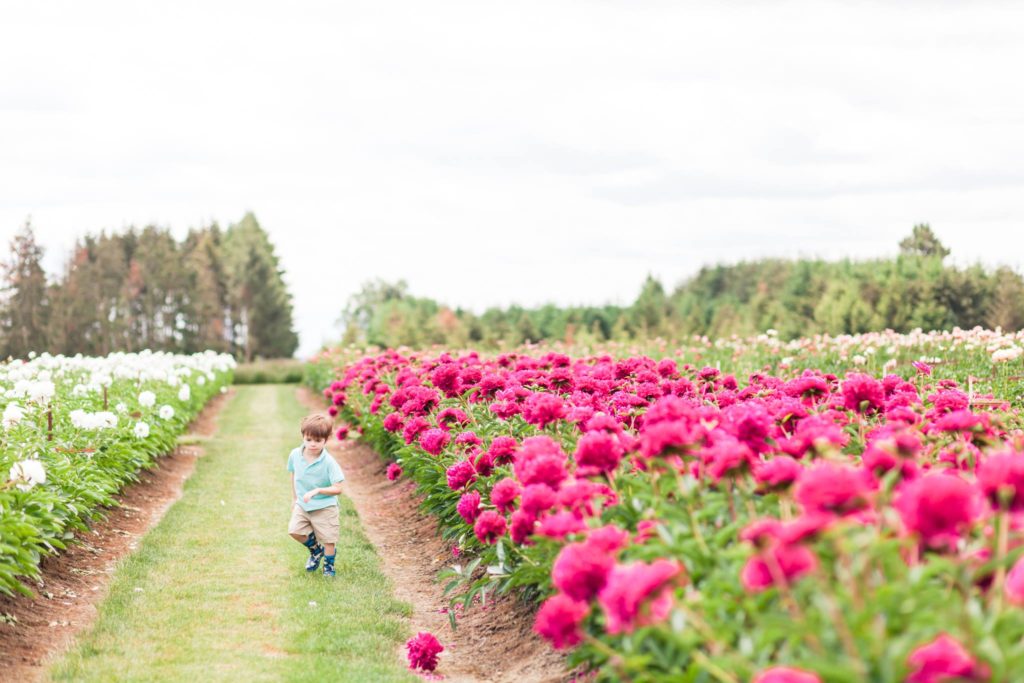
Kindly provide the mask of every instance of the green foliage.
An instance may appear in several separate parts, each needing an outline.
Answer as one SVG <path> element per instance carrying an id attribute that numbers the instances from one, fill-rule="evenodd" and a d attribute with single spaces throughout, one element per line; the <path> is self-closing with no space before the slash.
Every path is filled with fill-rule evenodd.
<path id="1" fill-rule="evenodd" d="M 894 258 L 857 261 L 790 260 L 768 259 L 704 267 L 669 293 L 658 280 L 648 275 L 635 301 L 627 307 L 558 307 L 550 304 L 530 309 L 515 306 L 488 309 L 482 314 L 450 309 L 441 303 L 411 296 L 405 283 L 370 282 L 349 301 L 341 320 L 346 326 L 344 343 L 420 347 L 440 344 L 450 348 L 502 349 L 528 342 L 559 341 L 595 344 L 608 341 L 627 342 L 656 338 L 678 341 L 697 334 L 719 339 L 733 335 L 749 336 L 774 328 L 784 340 L 816 333 L 849 334 L 886 329 L 902 332 L 986 326 L 1012 330 L 1024 327 L 1024 277 L 1007 267 L 991 271 L 977 265 L 961 268 L 942 264 L 948 252 L 927 225 L 919 225 L 900 244 L 900 254 Z"/>

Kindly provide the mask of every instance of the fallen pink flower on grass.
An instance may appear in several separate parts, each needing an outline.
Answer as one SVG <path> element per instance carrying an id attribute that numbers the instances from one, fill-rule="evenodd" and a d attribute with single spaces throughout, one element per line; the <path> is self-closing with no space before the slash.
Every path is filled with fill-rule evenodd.
<path id="1" fill-rule="evenodd" d="M 435 636 L 427 632 L 421 632 L 406 642 L 407 656 L 410 669 L 414 670 L 419 669 L 425 671 L 434 671 L 438 663 L 437 655 L 445 649 L 439 642 Z"/>

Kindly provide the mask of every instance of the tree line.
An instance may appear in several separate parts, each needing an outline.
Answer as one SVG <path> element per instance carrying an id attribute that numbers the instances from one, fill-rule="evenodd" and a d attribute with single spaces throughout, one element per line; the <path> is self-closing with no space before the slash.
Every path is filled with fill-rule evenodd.
<path id="1" fill-rule="evenodd" d="M 625 341 L 658 337 L 674 341 L 696 334 L 712 337 L 755 334 L 774 328 L 786 339 L 817 333 L 848 334 L 887 329 L 898 331 L 983 327 L 1017 330 L 1024 327 L 1024 278 L 1011 268 L 956 267 L 945 262 L 950 253 L 925 223 L 900 242 L 897 257 L 865 260 L 763 259 L 734 264 L 705 266 L 669 293 L 658 279 L 648 276 L 636 300 L 628 306 L 561 307 L 557 306 L 491 308 L 479 314 L 413 295 L 405 282 L 371 281 L 349 299 L 340 318 L 345 343 L 369 343 L 383 346 L 443 344 L 449 346 L 510 347 L 527 341 L 558 340 L 577 342 Z"/>
<path id="2" fill-rule="evenodd" d="M 292 303 L 273 244 L 252 213 L 246 214 L 241 221 L 223 230 L 216 224 L 192 230 L 178 242 L 167 229 L 154 226 L 86 236 L 77 241 L 61 273 L 50 280 L 42 265 L 44 253 L 29 222 L 13 237 L 0 282 L 0 357 L 24 358 L 31 352 L 96 355 L 147 349 L 189 353 L 210 349 L 231 353 L 241 360 L 293 356 L 299 342 L 292 321 Z"/>

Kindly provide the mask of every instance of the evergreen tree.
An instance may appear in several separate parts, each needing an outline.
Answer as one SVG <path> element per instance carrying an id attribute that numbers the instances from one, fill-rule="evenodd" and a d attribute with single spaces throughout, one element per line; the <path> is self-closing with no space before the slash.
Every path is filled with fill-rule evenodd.
<path id="1" fill-rule="evenodd" d="M 186 327 L 185 350 L 191 353 L 208 349 L 226 351 L 229 347 L 228 327 L 229 311 L 226 275 L 221 256 L 221 236 L 219 228 L 215 224 L 208 228 L 190 231 L 183 246 L 185 267 L 188 280 L 185 311 L 187 323 Z"/>
<path id="2" fill-rule="evenodd" d="M 298 337 L 293 326 L 293 310 L 291 296 L 285 284 L 276 254 L 267 234 L 259 225 L 251 211 L 237 224 L 230 226 L 225 236 L 223 252 L 230 292 L 231 322 L 231 338 L 235 355 L 248 361 L 258 357 L 267 358 L 292 356 L 298 345 Z"/>
<path id="3" fill-rule="evenodd" d="M 934 257 L 942 260 L 950 254 L 950 250 L 941 243 L 928 224 L 918 224 L 913 227 L 912 234 L 899 243 L 900 250 L 902 254 L 926 257 Z"/>
<path id="4" fill-rule="evenodd" d="M 0 294 L 0 340 L 3 357 L 25 358 L 29 352 L 45 351 L 47 342 L 46 334 L 49 312 L 48 290 L 45 273 L 41 264 L 44 250 L 37 244 L 32 226 L 28 220 L 21 231 L 15 235 L 10 244 L 10 259 L 4 264 L 2 290 Z"/>

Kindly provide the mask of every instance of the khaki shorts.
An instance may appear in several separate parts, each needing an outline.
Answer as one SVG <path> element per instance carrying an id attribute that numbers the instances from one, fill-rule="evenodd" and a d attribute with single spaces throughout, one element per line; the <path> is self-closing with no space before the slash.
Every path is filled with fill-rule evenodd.
<path id="1" fill-rule="evenodd" d="M 289 534 L 297 534 L 308 535 L 310 531 L 314 532 L 318 542 L 322 544 L 336 544 L 339 536 L 339 509 L 337 505 L 331 505 L 320 509 L 307 512 L 296 503 L 293 508 L 288 530 Z"/>

